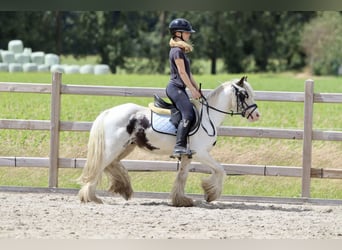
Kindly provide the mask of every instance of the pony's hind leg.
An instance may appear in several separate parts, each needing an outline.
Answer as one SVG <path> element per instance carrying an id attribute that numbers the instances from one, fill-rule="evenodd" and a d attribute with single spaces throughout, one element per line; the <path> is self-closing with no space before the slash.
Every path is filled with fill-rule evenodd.
<path id="1" fill-rule="evenodd" d="M 116 161 L 113 161 L 110 165 L 105 168 L 105 172 L 109 178 L 109 187 L 108 191 L 120 194 L 123 198 L 127 200 L 131 198 L 133 191 L 128 173 L 124 166 L 120 162 Z"/>
<path id="2" fill-rule="evenodd" d="M 102 176 L 102 172 L 105 165 L 103 160 L 104 156 L 104 131 L 103 120 L 106 114 L 107 113 L 102 113 L 94 122 L 90 134 L 88 144 L 87 160 L 82 172 L 82 174 L 78 179 L 78 181 L 82 186 L 78 194 L 79 197 L 82 202 L 88 202 L 93 201 L 98 203 L 102 203 L 102 200 L 97 197 L 95 193 L 97 185 Z"/>
<path id="3" fill-rule="evenodd" d="M 78 180 L 78 181 L 82 186 L 78 193 L 78 194 L 80 201 L 84 203 L 93 201 L 97 203 L 103 203 L 101 199 L 96 196 L 96 187 L 98 183 L 98 182 L 101 178 L 101 173 L 90 175 L 87 174 L 89 173 L 85 170 L 88 170 L 89 166 L 88 167 L 86 162 L 86 165 L 84 169 L 82 174 Z"/>
<path id="4" fill-rule="evenodd" d="M 133 190 L 131 185 L 130 178 L 127 171 L 120 161 L 122 159 L 131 153 L 134 149 L 136 145 L 134 144 L 129 144 L 123 152 L 110 164 L 104 170 L 107 175 L 109 179 L 109 187 L 108 191 L 113 193 L 117 193 L 121 195 L 126 200 L 130 199 L 133 193 Z"/>
<path id="5" fill-rule="evenodd" d="M 82 186 L 79 191 L 78 195 L 81 202 L 89 202 L 93 201 L 97 203 L 103 203 L 101 199 L 96 196 L 96 188 L 98 184 L 102 177 L 102 173 L 103 169 L 102 164 L 103 163 L 95 165 L 95 163 L 88 158 L 84 168 L 82 174 L 78 179 L 78 184 L 79 182 Z"/>
<path id="6" fill-rule="evenodd" d="M 172 205 L 178 207 L 189 207 L 194 205 L 193 200 L 190 198 L 186 196 L 184 191 L 187 178 L 189 169 L 188 168 L 189 165 L 191 161 L 188 157 L 188 156 L 183 155 L 181 159 L 180 168 L 178 172 L 177 176 L 175 180 L 171 194 Z"/>
<path id="7" fill-rule="evenodd" d="M 93 183 L 87 182 L 89 183 L 84 184 L 80 190 L 79 191 L 78 195 L 81 201 L 82 202 L 84 203 L 93 201 L 96 203 L 102 204 L 103 203 L 101 199 L 97 197 L 95 193 L 96 189 L 97 183 Z"/>

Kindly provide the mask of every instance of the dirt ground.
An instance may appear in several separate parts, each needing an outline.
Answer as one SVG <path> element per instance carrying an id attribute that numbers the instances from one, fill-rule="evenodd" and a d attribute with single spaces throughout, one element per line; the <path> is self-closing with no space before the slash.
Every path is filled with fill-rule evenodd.
<path id="1" fill-rule="evenodd" d="M 97 204 L 91 203 L 81 204 L 75 194 L 39 193 L 20 193 L 0 192 L 0 239 L 139 239 L 292 239 L 342 239 L 342 205 L 326 205 L 322 206 L 309 204 L 296 205 L 241 202 L 229 202 L 221 200 L 211 203 L 207 203 L 200 199 L 195 200 L 195 206 L 190 208 L 178 208 L 170 206 L 170 200 L 158 199 L 134 198 L 128 202 L 119 197 L 104 197 L 105 204 Z"/>

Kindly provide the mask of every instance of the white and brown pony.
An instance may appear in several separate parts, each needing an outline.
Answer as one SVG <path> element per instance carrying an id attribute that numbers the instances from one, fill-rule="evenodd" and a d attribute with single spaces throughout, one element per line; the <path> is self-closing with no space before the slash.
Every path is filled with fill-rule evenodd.
<path id="1" fill-rule="evenodd" d="M 173 135 L 156 132 L 151 125 L 151 109 L 131 103 L 126 103 L 103 111 L 95 120 L 91 128 L 88 146 L 87 160 L 82 174 L 79 179 L 82 186 L 79 192 L 79 197 L 82 202 L 93 202 L 102 203 L 101 199 L 96 196 L 96 187 L 104 172 L 108 175 L 110 183 L 109 191 L 120 194 L 127 200 L 132 196 L 133 192 L 128 172 L 120 161 L 133 151 L 136 146 L 145 149 L 151 153 L 168 155 L 172 153 L 177 138 Z M 240 79 L 234 80 L 222 84 L 207 95 L 194 103 L 195 107 L 199 112 L 199 122 L 195 133 L 189 136 L 189 148 L 196 152 L 193 158 L 210 168 L 212 172 L 211 176 L 203 179 L 202 184 L 205 200 L 210 202 L 220 198 L 225 172 L 223 167 L 210 156 L 210 152 L 215 144 L 217 137 L 217 130 L 227 114 L 238 114 L 250 121 L 255 121 L 259 119 L 259 112 L 255 103 L 253 89 L 247 81 L 247 76 Z M 180 167 L 171 194 L 172 206 L 193 206 L 193 200 L 185 195 L 184 191 L 188 173 L 188 168 L 192 158 L 183 155 L 180 160 Z"/>

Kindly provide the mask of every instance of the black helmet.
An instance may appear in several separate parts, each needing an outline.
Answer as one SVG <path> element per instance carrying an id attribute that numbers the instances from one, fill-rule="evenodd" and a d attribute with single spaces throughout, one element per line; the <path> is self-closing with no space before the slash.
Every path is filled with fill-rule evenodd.
<path id="1" fill-rule="evenodd" d="M 169 25 L 169 29 L 172 35 L 173 34 L 177 31 L 184 31 L 193 33 L 196 31 L 194 30 L 193 30 L 191 25 L 190 22 L 183 18 L 177 18 L 173 20 L 172 20 Z"/>

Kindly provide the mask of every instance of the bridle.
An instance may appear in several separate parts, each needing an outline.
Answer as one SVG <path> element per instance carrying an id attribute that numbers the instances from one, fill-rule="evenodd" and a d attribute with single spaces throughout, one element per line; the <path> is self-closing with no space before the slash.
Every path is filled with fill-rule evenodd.
<path id="1" fill-rule="evenodd" d="M 243 117 L 245 117 L 246 113 L 249 109 L 253 109 L 252 110 L 248 115 L 246 118 L 248 119 L 252 116 L 253 112 L 257 109 L 257 104 L 248 105 L 245 100 L 249 98 L 248 92 L 245 90 L 241 90 L 233 84 L 232 86 L 235 90 L 235 92 L 237 103 L 237 111 L 235 112 L 231 111 L 230 115 L 240 115 Z M 239 111 L 239 107 L 242 111 L 241 112 L 237 112 Z"/>
<path id="2" fill-rule="evenodd" d="M 246 90 L 242 90 L 233 84 L 232 85 L 232 89 L 233 87 L 235 91 L 236 101 L 236 112 L 232 110 L 228 112 L 226 111 L 221 110 L 209 105 L 208 101 L 202 93 L 201 90 L 201 86 L 200 89 L 201 96 L 200 99 L 200 103 L 202 104 L 200 114 L 200 120 L 202 121 L 204 107 L 206 107 L 206 110 L 213 133 L 211 135 L 208 131 L 203 125 L 201 121 L 201 125 L 205 132 L 211 137 L 216 135 L 216 132 L 215 127 L 213 123 L 210 118 L 209 111 L 211 109 L 217 112 L 233 116 L 234 115 L 240 115 L 243 117 L 245 117 L 247 111 L 251 109 L 253 109 L 249 113 L 247 117 L 246 116 L 247 119 L 251 117 L 253 112 L 257 109 L 257 104 L 248 105 L 245 100 L 249 98 L 248 92 Z M 241 112 L 238 111 L 241 110 Z"/>

